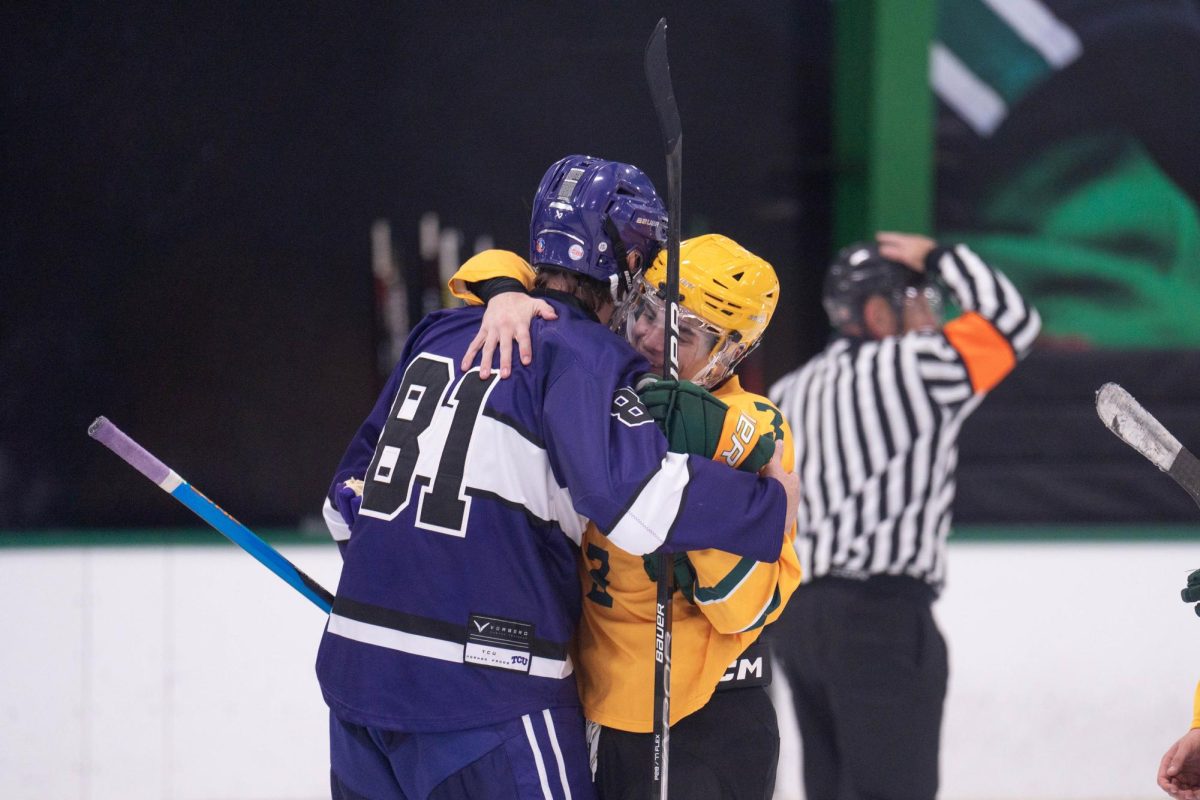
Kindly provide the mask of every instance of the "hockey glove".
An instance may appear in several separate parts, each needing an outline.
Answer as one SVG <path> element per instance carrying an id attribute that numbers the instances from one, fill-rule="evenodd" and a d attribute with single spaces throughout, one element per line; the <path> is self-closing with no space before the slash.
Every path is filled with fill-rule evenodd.
<path id="1" fill-rule="evenodd" d="M 687 381 L 682 381 L 644 378 L 638 385 L 640 399 L 658 426 L 667 437 L 671 452 L 713 457 L 717 450 L 728 409 L 727 405 L 704 389 Z"/>
<path id="2" fill-rule="evenodd" d="M 700 455 L 717 459 L 734 441 L 723 439 L 730 408 L 705 389 L 686 381 L 665 380 L 648 376 L 638 383 L 640 399 L 667 438 L 671 452 Z M 768 433 L 757 437 L 749 454 L 736 467 L 742 471 L 757 472 L 769 462 L 774 452 L 774 437 Z"/>
<path id="3" fill-rule="evenodd" d="M 771 433 L 764 433 L 759 435 L 750 453 L 738 466 L 739 471 L 758 472 L 769 463 L 774 454 L 775 436 Z"/>
<path id="4" fill-rule="evenodd" d="M 726 404 L 701 387 L 686 381 L 666 380 L 648 376 L 638 383 L 640 399 L 656 423 L 667 438 L 670 451 L 712 457 L 717 453 L 729 408 Z M 674 553 L 672 557 L 674 585 L 693 605 L 696 577 L 694 569 L 686 553 Z M 648 554 L 643 557 L 644 568 L 652 583 L 658 581 L 658 555 Z"/>
<path id="5" fill-rule="evenodd" d="M 1197 603 L 1195 610 L 1196 614 L 1200 617 L 1200 570 L 1194 570 L 1188 577 L 1187 586 L 1181 592 L 1182 600 L 1187 603 Z"/>
<path id="6" fill-rule="evenodd" d="M 357 518 L 362 502 L 363 480 L 350 478 L 339 485 L 335 492 L 335 504 L 345 523 L 352 528 Z"/>
<path id="7" fill-rule="evenodd" d="M 695 604 L 695 591 L 696 573 L 686 553 L 676 553 L 671 555 L 673 567 L 674 589 L 681 591 L 690 603 Z M 657 554 L 645 554 L 643 558 L 644 569 L 651 582 L 657 583 L 657 571 L 658 559 Z"/>

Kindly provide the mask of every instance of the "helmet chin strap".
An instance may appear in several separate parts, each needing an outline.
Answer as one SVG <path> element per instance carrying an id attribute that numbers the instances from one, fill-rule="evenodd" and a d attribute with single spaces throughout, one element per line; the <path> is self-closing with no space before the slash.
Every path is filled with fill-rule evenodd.
<path id="1" fill-rule="evenodd" d="M 610 241 L 613 257 L 616 261 L 619 291 L 621 298 L 627 294 L 631 286 L 631 270 L 628 263 L 628 253 L 616 227 L 607 213 L 604 218 L 604 230 Z"/>

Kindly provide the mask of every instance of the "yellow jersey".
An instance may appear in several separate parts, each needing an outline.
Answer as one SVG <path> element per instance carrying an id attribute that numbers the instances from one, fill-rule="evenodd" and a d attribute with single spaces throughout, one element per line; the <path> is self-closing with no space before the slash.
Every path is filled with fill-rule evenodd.
<path id="1" fill-rule="evenodd" d="M 589 523 L 581 544 L 580 574 L 583 585 L 583 613 L 576 641 L 577 678 L 586 718 L 605 726 L 631 732 L 650 732 L 653 728 L 653 684 L 655 640 L 656 585 L 644 569 L 643 558 L 618 549 Z M 781 540 L 780 559 L 773 563 L 757 562 L 717 550 L 692 551 L 688 555 L 696 574 L 695 605 L 677 591 L 672 598 L 671 725 L 706 705 L 730 664 L 760 636 L 765 625 L 776 619 L 801 580 L 801 570 L 794 547 L 795 527 Z M 792 469 L 791 433 L 778 410 L 766 398 L 744 391 L 735 375 L 712 393 L 730 407 L 721 441 L 731 440 L 743 413 L 754 421 L 756 434 L 769 432 L 784 440 L 784 468 Z"/>
<path id="2" fill-rule="evenodd" d="M 605 726 L 631 732 L 650 732 L 653 727 L 653 684 L 655 637 L 656 583 L 649 578 L 642 559 L 613 546 L 591 523 L 582 538 L 579 568 L 583 594 L 583 611 L 574 646 L 578 685 L 586 718 Z M 777 619 L 802 578 L 794 544 L 795 526 L 781 539 L 780 558 L 774 563 L 757 562 L 717 550 L 692 551 L 688 555 L 696 574 L 694 604 L 677 591 L 672 598 L 671 725 L 706 705 L 731 663 L 759 638 L 765 625 Z M 745 391 L 734 375 L 712 393 L 729 406 L 720 441 L 728 444 L 712 456 L 735 467 L 748 456 L 758 435 L 770 433 L 783 442 L 783 467 L 790 471 L 794 461 L 791 431 L 778 409 L 767 398 Z M 519 256 L 501 251 L 487 251 L 470 259 L 449 281 L 452 294 L 473 305 L 480 302 L 465 284 L 497 277 L 512 277 L 531 287 L 533 273 Z"/>

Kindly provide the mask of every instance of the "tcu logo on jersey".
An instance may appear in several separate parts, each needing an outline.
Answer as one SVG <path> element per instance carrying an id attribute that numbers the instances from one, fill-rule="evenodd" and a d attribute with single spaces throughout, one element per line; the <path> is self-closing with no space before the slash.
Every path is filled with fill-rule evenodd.
<path id="1" fill-rule="evenodd" d="M 736 466 L 743 456 L 755 436 L 756 428 L 754 421 L 747 413 L 741 412 L 732 435 L 730 449 L 723 451 L 720 455 L 729 466 Z"/>
<path id="2" fill-rule="evenodd" d="M 652 421 L 650 414 L 634 390 L 629 387 L 623 387 L 614 393 L 610 414 L 631 428 Z"/>

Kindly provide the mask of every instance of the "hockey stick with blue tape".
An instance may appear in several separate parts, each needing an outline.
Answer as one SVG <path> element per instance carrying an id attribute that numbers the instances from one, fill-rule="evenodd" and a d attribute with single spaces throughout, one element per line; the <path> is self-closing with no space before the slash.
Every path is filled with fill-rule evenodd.
<path id="1" fill-rule="evenodd" d="M 666 277 L 664 289 L 665 310 L 663 374 L 665 379 L 679 379 L 678 341 L 679 337 L 679 269 L 681 229 L 681 164 L 682 134 L 680 117 L 670 74 L 666 40 L 667 21 L 661 17 L 646 45 L 644 56 L 644 69 L 663 139 L 667 169 L 667 204 L 668 216 Z M 672 615 L 671 592 L 671 554 L 661 553 L 657 557 L 656 610 L 656 629 L 654 689 L 652 797 L 664 800 L 668 797 L 668 776 Z"/>
<path id="2" fill-rule="evenodd" d="M 1106 383 L 1096 393 L 1097 412 L 1103 422 L 1113 433 L 1173 479 L 1200 505 L 1200 461 L 1189 451 L 1152 415 L 1141 406 L 1125 389 L 1114 383 Z"/>
<path id="3" fill-rule="evenodd" d="M 330 613 L 334 596 L 322 586 L 299 569 L 271 546 L 194 488 L 177 473 L 168 467 L 104 417 L 100 416 L 88 427 L 88 434 L 115 453 L 130 465 L 252 556 L 325 612 Z"/>

